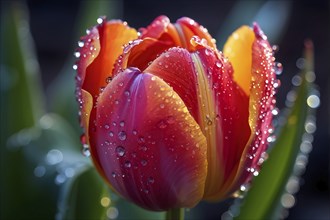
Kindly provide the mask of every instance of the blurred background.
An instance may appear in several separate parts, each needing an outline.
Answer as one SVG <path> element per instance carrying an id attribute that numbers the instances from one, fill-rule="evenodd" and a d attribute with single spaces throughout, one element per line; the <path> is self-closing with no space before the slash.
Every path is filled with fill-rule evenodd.
<path id="1" fill-rule="evenodd" d="M 128 219 L 132 217 L 128 212 L 143 213 L 140 209 L 125 202 L 115 196 L 104 200 L 100 207 L 94 207 L 86 198 L 98 200 L 100 195 L 106 195 L 107 189 L 94 171 L 88 158 L 82 156 L 79 137 L 81 133 L 78 123 L 77 108 L 74 95 L 74 79 L 75 73 L 71 66 L 75 63 L 74 53 L 80 36 L 85 35 L 85 29 L 96 24 L 96 19 L 101 15 L 106 15 L 110 18 L 118 18 L 128 22 L 131 27 L 137 28 L 146 26 L 157 16 L 163 14 L 168 16 L 172 22 L 183 16 L 191 17 L 209 30 L 210 34 L 216 38 L 220 51 L 228 36 L 237 28 L 243 24 L 251 25 L 256 20 L 269 38 L 270 43 L 278 46 L 277 61 L 283 64 L 283 73 L 278 77 L 281 81 L 277 105 L 281 109 L 285 107 L 286 95 L 292 86 L 291 79 L 298 72 L 305 39 L 310 39 L 314 42 L 316 83 L 320 92 L 321 104 L 317 112 L 317 130 L 314 136 L 313 149 L 309 156 L 309 163 L 300 180 L 300 190 L 296 195 L 295 205 L 286 214 L 287 219 L 330 219 L 329 180 L 329 164 L 330 132 L 329 128 L 330 84 L 330 2 L 318 0 L 310 1 L 216 1 L 210 0 L 188 1 L 166 0 L 114 1 L 55 1 L 29 0 L 27 1 L 1 1 L 1 159 L 1 219 L 50 219 L 59 218 L 63 215 L 84 219 L 98 219 L 99 212 L 105 212 L 104 207 L 111 207 L 106 210 L 108 218 Z M 195 209 L 186 212 L 187 219 L 220 219 L 221 214 L 227 210 L 233 201 L 229 200 L 216 204 L 202 203 Z M 75 211 L 67 210 L 68 205 L 77 201 L 81 201 Z M 153 218 L 159 218 L 163 213 L 158 214 L 148 213 Z M 73 180 L 79 173 L 83 173 L 77 182 Z M 85 209 L 92 210 L 88 214 Z"/>

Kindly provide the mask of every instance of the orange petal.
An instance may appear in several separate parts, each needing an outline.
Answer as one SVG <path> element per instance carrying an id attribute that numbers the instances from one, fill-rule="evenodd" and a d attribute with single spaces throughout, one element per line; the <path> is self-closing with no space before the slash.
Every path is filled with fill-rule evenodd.
<path id="1" fill-rule="evenodd" d="M 118 57 L 123 51 L 123 46 L 132 40 L 136 39 L 138 36 L 136 30 L 128 27 L 126 23 L 119 21 L 112 20 L 107 22 L 105 21 L 96 27 L 99 36 L 98 43 L 97 47 L 92 45 L 86 48 L 88 52 L 95 50 L 99 53 L 95 53 L 96 58 L 90 64 L 86 69 L 86 72 L 82 86 L 82 88 L 90 93 L 94 97 L 98 96 L 101 88 L 105 87 L 107 83 L 107 79 L 112 76 L 112 72 L 115 62 Z M 80 55 L 85 56 L 85 53 Z"/>
<path id="2" fill-rule="evenodd" d="M 156 210 L 166 210 L 170 208 L 191 207 L 197 204 L 203 196 L 207 165 L 206 156 L 206 140 L 198 125 L 189 113 L 183 101 L 169 85 L 159 78 L 148 73 L 141 74 L 137 69 L 129 68 L 117 75 L 100 96 L 98 100 L 96 119 L 96 130 L 91 132 L 90 136 L 94 141 L 91 147 L 95 148 L 97 159 L 109 182 L 124 197 L 147 209 Z"/>
<path id="3" fill-rule="evenodd" d="M 225 56 L 229 59 L 233 66 L 234 72 L 234 79 L 247 95 L 249 96 L 250 92 L 251 82 L 252 56 L 252 46 L 255 39 L 255 36 L 252 29 L 247 26 L 242 26 L 233 33 L 228 39 L 224 46 L 223 52 Z"/>
<path id="4" fill-rule="evenodd" d="M 266 37 L 257 24 L 254 24 L 254 29 L 255 40 L 252 47 L 252 72 L 251 89 L 249 105 L 249 123 L 251 130 L 251 135 L 248 143 L 246 146 L 239 165 L 236 183 L 232 188 L 232 192 L 241 184 L 249 180 L 253 174 L 257 175 L 259 171 L 263 154 L 266 150 L 268 146 L 267 138 L 269 137 L 269 131 L 272 127 L 272 115 L 271 111 L 274 109 L 275 101 L 275 90 L 278 84 L 278 83 L 274 69 L 274 59 L 272 49 Z"/>

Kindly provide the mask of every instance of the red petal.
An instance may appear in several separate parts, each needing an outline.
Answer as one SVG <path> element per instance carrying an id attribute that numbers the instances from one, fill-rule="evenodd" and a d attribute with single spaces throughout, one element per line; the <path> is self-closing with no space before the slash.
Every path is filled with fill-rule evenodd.
<path id="1" fill-rule="evenodd" d="M 124 52 L 118 59 L 113 72 L 115 75 L 119 73 L 125 69 L 129 67 L 133 67 L 138 68 L 142 71 L 147 68 L 147 66 L 163 52 L 173 46 L 171 43 L 150 38 L 140 40 L 136 40 L 132 42 L 124 48 Z"/>
<path id="2" fill-rule="evenodd" d="M 215 141 L 208 141 L 208 148 L 211 155 L 207 155 L 209 163 L 217 164 L 213 161 L 218 159 L 218 167 L 209 165 L 208 174 L 204 198 L 208 200 L 218 200 L 226 197 L 229 189 L 226 185 L 232 180 L 231 175 L 236 172 L 235 166 L 239 162 L 245 146 L 250 135 L 250 129 L 248 123 L 248 98 L 238 85 L 233 80 L 232 68 L 229 62 L 219 53 L 208 48 L 201 48 L 196 52 L 195 65 L 196 61 L 200 62 L 200 67 L 198 73 L 205 75 L 199 78 L 199 84 L 206 83 L 205 90 L 210 89 L 215 108 L 208 111 L 204 106 L 209 106 L 207 99 L 202 99 L 202 103 L 200 103 L 200 112 L 206 112 L 201 127 L 208 130 L 215 129 L 214 133 L 209 137 Z M 198 90 L 203 91 L 201 85 Z M 219 171 L 221 178 L 219 180 Z"/>
<path id="3" fill-rule="evenodd" d="M 190 52 L 195 50 L 195 46 L 191 44 L 191 39 L 193 36 L 197 36 L 205 41 L 205 44 L 214 49 L 216 49 L 215 41 L 212 37 L 208 32 L 208 30 L 190 18 L 186 17 L 185 17 L 178 19 L 175 25 L 180 36 L 182 43 L 186 49 L 187 48 Z"/>
<path id="4" fill-rule="evenodd" d="M 95 149 L 93 158 L 97 159 L 109 182 L 120 194 L 143 207 L 152 210 L 165 210 L 176 207 L 192 207 L 202 199 L 207 167 L 206 154 L 206 141 L 198 125 L 191 116 L 180 97 L 161 79 L 148 73 L 141 74 L 137 69 L 128 69 L 118 75 L 108 85 L 98 100 L 96 120 L 96 131 L 89 134 L 92 140 L 91 147 Z"/>
<path id="5" fill-rule="evenodd" d="M 222 55 L 214 51 L 210 47 L 205 48 L 200 40 L 196 38 L 195 47 L 196 53 L 189 53 L 186 49 L 176 48 L 172 48 L 157 58 L 146 70 L 151 73 L 158 76 L 173 87 L 174 91 L 177 92 L 185 103 L 192 115 L 201 127 L 204 134 L 207 138 L 208 144 L 208 175 L 205 193 L 206 199 L 219 199 L 227 192 L 223 187 L 239 160 L 250 135 L 250 131 L 248 123 L 248 98 L 232 79 L 232 69 L 230 63 L 224 59 Z"/>
<path id="6" fill-rule="evenodd" d="M 166 52 L 160 55 L 157 59 L 153 61 L 150 65 L 145 71 L 153 74 L 159 77 L 172 86 L 175 92 L 179 94 L 181 98 L 184 102 L 191 114 L 197 122 L 199 121 L 198 104 L 198 97 L 196 84 L 197 84 L 196 72 L 194 66 L 192 62 L 191 54 L 185 49 L 181 48 L 171 48 Z"/>

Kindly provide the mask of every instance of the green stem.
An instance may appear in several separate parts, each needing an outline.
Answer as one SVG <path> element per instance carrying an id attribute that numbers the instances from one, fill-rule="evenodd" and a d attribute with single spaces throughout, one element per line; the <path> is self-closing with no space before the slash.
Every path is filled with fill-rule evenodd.
<path id="1" fill-rule="evenodd" d="M 184 208 L 175 208 L 168 210 L 166 213 L 166 220 L 184 220 Z"/>

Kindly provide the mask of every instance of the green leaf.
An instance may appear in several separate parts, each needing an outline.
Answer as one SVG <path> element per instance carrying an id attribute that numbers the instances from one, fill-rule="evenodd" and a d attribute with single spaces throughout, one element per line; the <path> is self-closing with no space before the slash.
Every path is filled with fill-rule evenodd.
<path id="1" fill-rule="evenodd" d="M 0 91 L 1 95 L 0 99 L 1 129 L 0 137 L 1 173 L 1 204 L 0 219 L 23 219 L 27 217 L 35 219 L 38 217 L 43 218 L 54 210 L 50 205 L 53 196 L 46 191 L 43 184 L 35 181 L 33 174 L 34 165 L 25 159 L 23 149 L 13 149 L 8 146 L 8 138 L 23 129 L 29 128 L 34 126 L 44 112 L 44 99 L 41 87 L 38 63 L 35 56 L 33 43 L 29 27 L 29 21 L 26 6 L 20 2 L 16 1 L 5 1 L 1 3 L 1 23 L 0 42 L 1 54 L 0 65 L 1 69 L 0 80 Z M 49 200 L 50 202 L 37 210 L 34 204 L 36 198 L 40 201 L 44 201 Z M 24 143 L 33 137 L 18 135 L 17 138 L 18 143 Z"/>
<path id="2" fill-rule="evenodd" d="M 82 165 L 79 171 L 76 169 L 76 175 L 65 182 L 61 189 L 59 201 L 58 203 L 59 211 L 56 215 L 57 219 L 69 220 L 74 219 L 105 219 L 107 209 L 111 202 L 107 186 L 104 183 L 94 169 L 89 166 Z"/>
<path id="3" fill-rule="evenodd" d="M 293 106 L 289 110 L 286 120 L 277 137 L 277 140 L 274 144 L 269 154 L 269 158 L 263 165 L 259 176 L 254 179 L 251 187 L 243 201 L 242 207 L 240 209 L 240 214 L 234 219 L 278 219 L 278 213 L 277 213 L 281 197 L 284 191 L 286 183 L 292 174 L 295 162 L 299 152 L 300 152 L 300 144 L 302 139 L 302 135 L 305 133 L 304 126 L 309 110 L 306 101 L 312 87 L 310 82 L 306 80 L 306 74 L 311 72 L 313 64 L 312 50 L 306 43 L 306 66 L 301 75 L 302 82 L 296 91 L 297 97 Z"/>
<path id="4" fill-rule="evenodd" d="M 29 28 L 29 20 L 25 5 L 17 2 L 9 2 L 3 5 L 1 16 L 1 79 L 0 83 L 1 89 L 1 104 L 2 116 L 5 121 L 5 128 L 10 133 L 16 132 L 23 128 L 32 127 L 44 112 L 44 100 L 38 63 L 36 59 L 32 37 Z"/>

